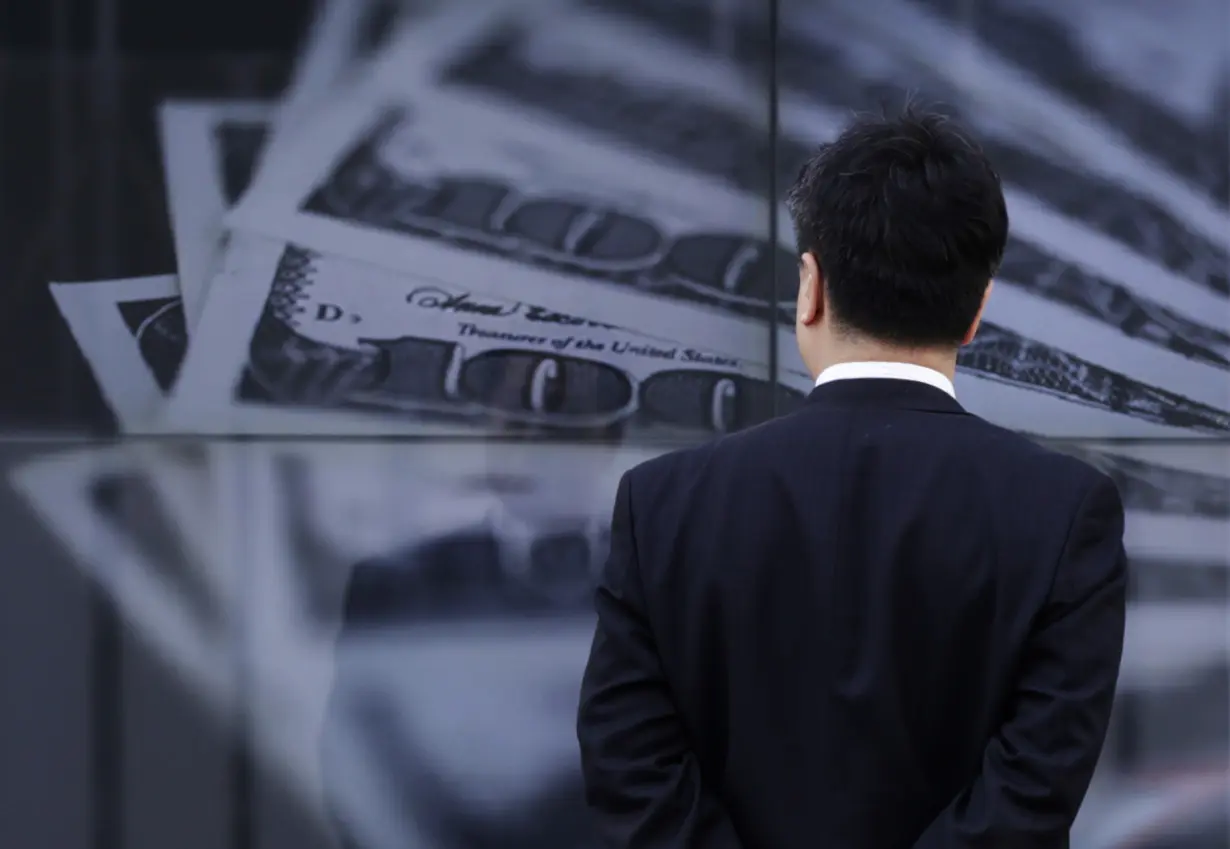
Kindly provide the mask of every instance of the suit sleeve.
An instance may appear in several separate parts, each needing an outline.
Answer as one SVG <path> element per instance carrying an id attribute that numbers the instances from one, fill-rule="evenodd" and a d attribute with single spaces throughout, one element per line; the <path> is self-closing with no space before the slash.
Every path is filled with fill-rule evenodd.
<path id="1" fill-rule="evenodd" d="M 1099 474 L 1075 516 L 1046 602 L 1025 647 L 1007 717 L 986 748 L 979 777 L 950 804 L 919 841 L 915 849 L 1036 849 L 1067 846 L 1068 834 L 1088 788 L 1106 736 L 1119 670 L 1124 636 L 1127 574 L 1123 543 L 1124 513 L 1118 493 L 1111 479 Z"/>
<path id="2" fill-rule="evenodd" d="M 598 623 L 582 685 L 577 727 L 587 803 L 596 815 L 600 831 L 609 847 L 644 849 L 740 849 L 740 843 L 723 805 L 703 780 L 665 678 L 647 619 L 635 544 L 629 478 L 626 474 L 618 486 L 611 531 L 611 551 L 595 592 Z"/>

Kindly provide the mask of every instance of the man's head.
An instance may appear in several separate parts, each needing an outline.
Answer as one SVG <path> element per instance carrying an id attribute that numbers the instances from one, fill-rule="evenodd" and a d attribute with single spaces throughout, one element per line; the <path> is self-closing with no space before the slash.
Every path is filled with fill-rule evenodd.
<path id="1" fill-rule="evenodd" d="M 801 259 L 796 328 L 802 358 L 813 373 L 842 360 L 875 358 L 923 361 L 932 366 L 955 360 L 956 349 L 972 340 L 1005 247 L 1008 219 L 1000 179 L 976 142 L 948 118 L 909 108 L 894 118 L 860 118 L 806 163 L 788 197 Z"/>

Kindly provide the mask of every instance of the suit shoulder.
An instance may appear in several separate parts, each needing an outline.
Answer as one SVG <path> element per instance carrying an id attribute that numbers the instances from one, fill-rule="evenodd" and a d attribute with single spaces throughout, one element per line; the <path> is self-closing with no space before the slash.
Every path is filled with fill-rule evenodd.
<path id="1" fill-rule="evenodd" d="M 713 449 L 714 443 L 710 442 L 701 445 L 668 451 L 646 460 L 628 470 L 626 477 L 630 485 L 638 491 L 659 488 L 669 481 L 689 476 L 689 472 L 696 472 L 704 466 Z"/>
<path id="2" fill-rule="evenodd" d="M 1082 492 L 1099 483 L 1113 483 L 1112 479 L 1096 466 L 1081 457 L 1035 438 L 986 421 L 977 417 L 971 417 L 981 432 L 981 437 L 978 441 L 988 450 L 994 451 L 1001 461 L 1017 464 L 1037 475 L 1053 478 L 1056 484 L 1079 488 Z"/>
<path id="3" fill-rule="evenodd" d="M 798 427 L 795 414 L 781 416 L 695 446 L 667 452 L 642 463 L 629 471 L 629 483 L 636 494 L 644 493 L 646 502 L 665 496 L 694 490 L 712 478 L 715 473 L 746 472 L 764 468 L 764 458 L 781 451 L 783 445 L 789 444 L 789 434 Z"/>
<path id="4" fill-rule="evenodd" d="M 668 474 L 673 475 L 690 472 L 698 472 L 711 463 L 724 461 L 747 451 L 776 444 L 783 432 L 794 425 L 795 414 L 786 414 L 697 445 L 666 452 L 640 464 L 632 470 L 639 478 L 650 479 Z"/>

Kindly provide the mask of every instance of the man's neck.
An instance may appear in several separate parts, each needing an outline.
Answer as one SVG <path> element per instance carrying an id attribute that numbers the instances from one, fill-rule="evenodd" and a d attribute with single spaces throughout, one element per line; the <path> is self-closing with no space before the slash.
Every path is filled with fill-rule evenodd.
<path id="1" fill-rule="evenodd" d="M 920 349 L 909 349 L 872 343 L 851 343 L 832 350 L 820 362 L 820 371 L 838 364 L 867 362 L 911 364 L 931 369 L 945 376 L 951 381 L 955 379 L 956 363 L 956 352 L 928 348 Z"/>

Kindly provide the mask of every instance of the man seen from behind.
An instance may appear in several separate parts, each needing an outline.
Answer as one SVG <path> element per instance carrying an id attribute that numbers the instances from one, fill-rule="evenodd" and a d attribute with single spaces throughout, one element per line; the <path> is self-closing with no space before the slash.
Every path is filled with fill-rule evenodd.
<path id="1" fill-rule="evenodd" d="M 1106 734 L 1122 651 L 1126 584 L 1122 504 L 1112 480 L 1092 467 L 969 414 L 955 396 L 957 351 L 974 339 L 1006 244 L 1008 221 L 1000 180 L 978 145 L 963 129 L 941 116 L 909 110 L 897 117 L 860 119 L 807 163 L 789 197 L 800 254 L 796 331 L 800 353 L 817 384 L 801 410 L 698 448 L 664 455 L 626 473 L 615 496 L 611 551 L 596 592 L 598 624 L 582 686 L 578 731 L 587 799 L 609 846 L 624 849 L 1061 849 L 1084 797 Z"/>

